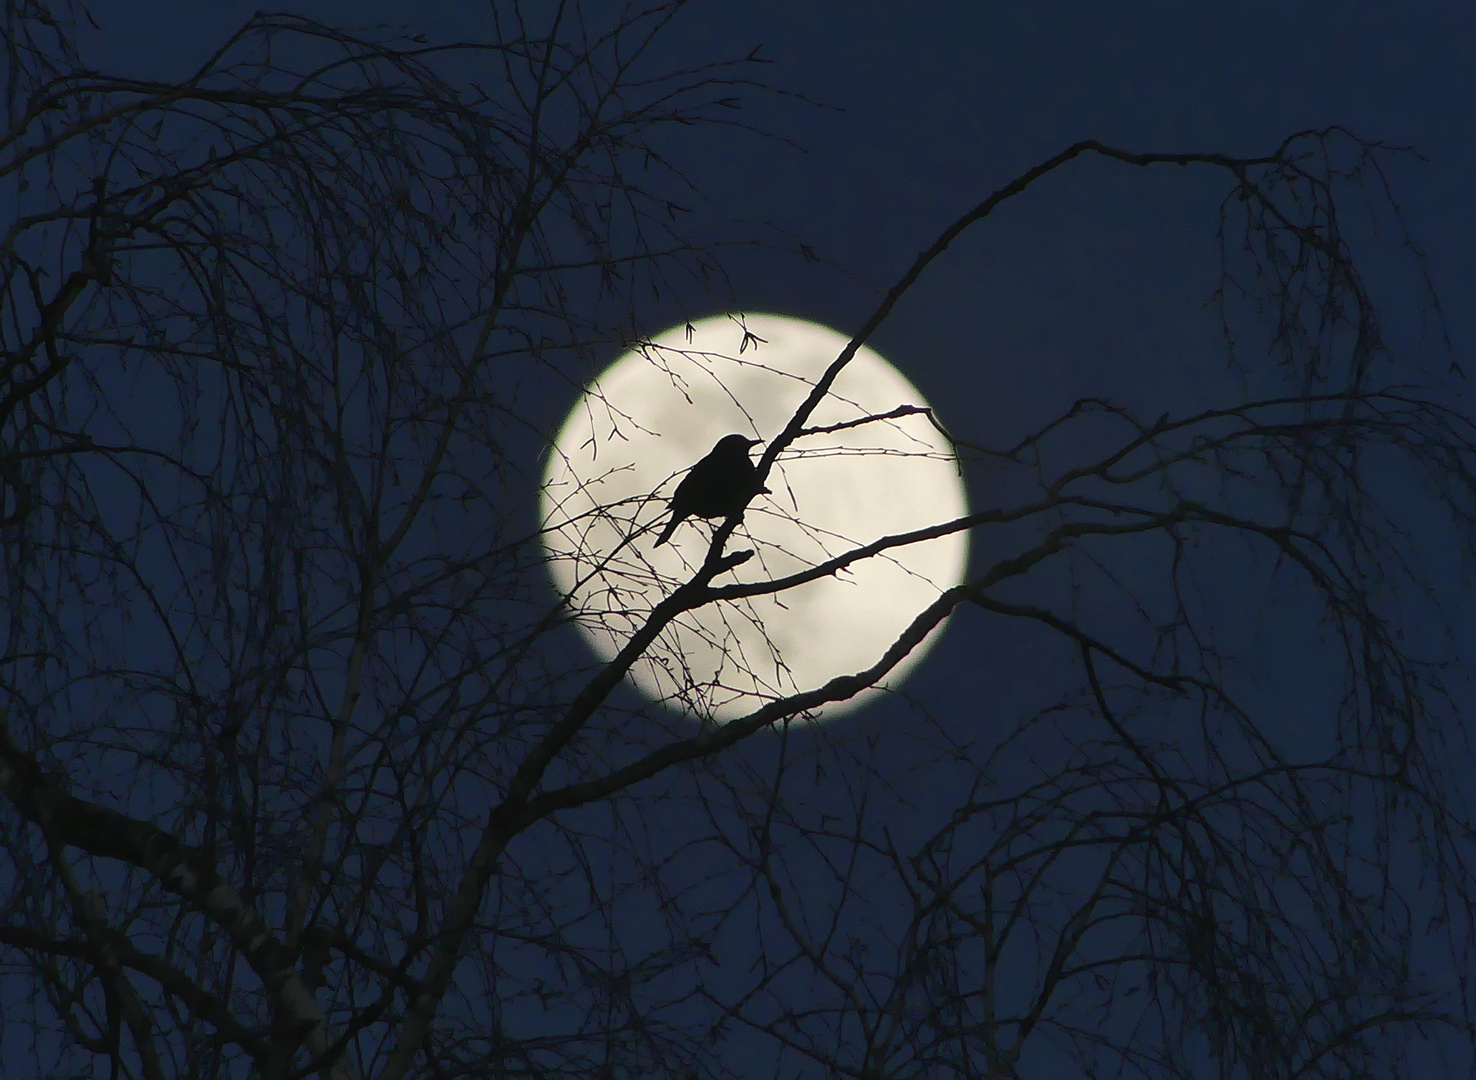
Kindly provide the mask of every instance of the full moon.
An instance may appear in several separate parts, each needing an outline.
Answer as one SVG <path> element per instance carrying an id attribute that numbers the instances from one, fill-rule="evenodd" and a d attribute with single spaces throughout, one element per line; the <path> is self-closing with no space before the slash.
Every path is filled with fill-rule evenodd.
<path id="1" fill-rule="evenodd" d="M 663 547 L 653 546 L 668 515 L 668 500 L 687 470 L 731 432 L 764 441 L 751 450 L 754 463 L 849 340 L 825 326 L 783 316 L 734 314 L 675 327 L 619 357 L 585 391 L 563 424 L 549 457 L 541 495 L 542 537 L 550 574 L 584 635 L 602 660 L 612 659 L 658 602 L 700 567 L 719 519 L 686 518 Z M 967 553 L 966 533 L 960 531 L 858 561 L 840 572 L 780 593 L 705 605 L 674 620 L 630 672 L 631 680 L 647 698 L 697 718 L 722 722 L 747 714 L 767 702 L 870 667 L 922 609 L 962 579 Z M 874 350 L 862 347 L 806 423 L 806 429 L 846 427 L 799 436 L 780 456 L 726 547 L 728 552 L 751 549 L 755 557 L 714 581 L 714 586 L 780 579 L 885 536 L 946 522 L 968 512 L 964 490 L 952 449 L 922 412 L 875 420 L 904 406 L 928 407 L 915 387 Z M 854 709 L 884 689 L 898 687 L 941 631 L 941 625 L 877 687 L 822 711 L 829 719 Z"/>

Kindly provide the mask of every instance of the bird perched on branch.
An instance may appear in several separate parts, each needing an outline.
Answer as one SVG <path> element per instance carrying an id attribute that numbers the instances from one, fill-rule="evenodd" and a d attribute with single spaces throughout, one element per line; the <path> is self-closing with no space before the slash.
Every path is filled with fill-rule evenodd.
<path id="1" fill-rule="evenodd" d="M 762 440 L 750 439 L 740 434 L 730 434 L 721 439 L 710 453 L 695 465 L 678 486 L 670 502 L 671 517 L 654 546 L 660 546 L 667 542 L 682 520 L 688 517 L 725 518 L 742 511 L 754 496 L 769 491 L 757 483 L 757 472 L 749 457 L 749 448 Z"/>

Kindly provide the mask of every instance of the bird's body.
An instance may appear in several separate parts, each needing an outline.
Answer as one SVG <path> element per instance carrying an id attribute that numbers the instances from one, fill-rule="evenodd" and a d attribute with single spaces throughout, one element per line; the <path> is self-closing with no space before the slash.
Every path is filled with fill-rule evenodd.
<path id="1" fill-rule="evenodd" d="M 655 544 L 659 546 L 667 542 L 681 521 L 688 517 L 725 518 L 742 511 L 754 496 L 768 490 L 758 485 L 756 470 L 749 457 L 749 448 L 759 441 L 739 434 L 730 434 L 721 439 L 710 453 L 695 465 L 678 486 L 670 502 L 671 517 Z"/>

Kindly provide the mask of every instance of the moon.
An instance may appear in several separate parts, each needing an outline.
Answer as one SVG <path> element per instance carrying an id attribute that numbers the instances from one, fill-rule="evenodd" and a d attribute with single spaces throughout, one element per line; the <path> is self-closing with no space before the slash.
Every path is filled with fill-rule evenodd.
<path id="1" fill-rule="evenodd" d="M 674 327 L 620 356 L 588 386 L 565 420 L 550 451 L 541 491 L 542 542 L 551 578 L 598 657 L 612 659 L 658 603 L 701 566 L 718 520 L 685 519 L 665 546 L 653 547 L 680 477 L 730 432 L 768 441 L 777 435 L 849 338 L 823 325 L 775 314 L 731 314 Z M 967 554 L 966 532 L 959 531 L 854 563 L 842 571 L 775 595 L 709 604 L 676 618 L 629 672 L 631 681 L 650 700 L 705 721 L 726 722 L 774 700 L 871 667 L 920 611 L 963 577 Z M 954 520 L 968 512 L 965 492 L 953 450 L 924 413 L 917 413 L 800 437 L 780 456 L 726 549 L 752 549 L 755 556 L 713 584 L 779 579 L 882 537 Z M 821 428 L 893 412 L 902 406 L 929 407 L 917 389 L 878 352 L 862 346 L 805 425 Z M 875 688 L 808 715 L 832 719 L 901 684 L 943 630 L 942 624 Z"/>

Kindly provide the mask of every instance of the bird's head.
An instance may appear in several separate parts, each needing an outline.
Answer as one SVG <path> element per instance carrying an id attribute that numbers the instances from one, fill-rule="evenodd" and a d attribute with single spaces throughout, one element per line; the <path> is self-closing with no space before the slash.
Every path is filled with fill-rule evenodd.
<path id="1" fill-rule="evenodd" d="M 714 448 L 714 453 L 733 454 L 742 453 L 746 455 L 750 447 L 756 445 L 763 440 L 757 439 L 751 439 L 743 435 L 734 433 L 723 437 Z"/>

